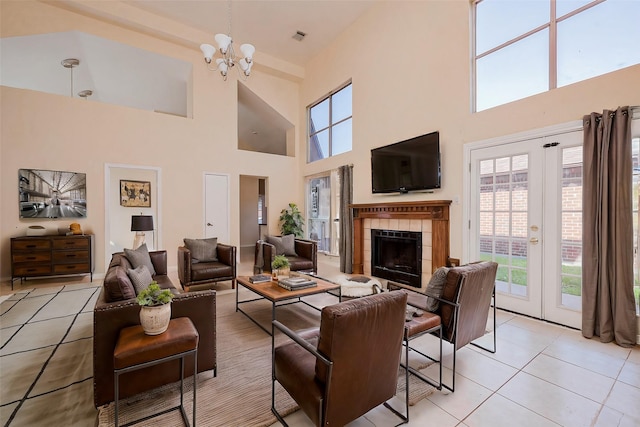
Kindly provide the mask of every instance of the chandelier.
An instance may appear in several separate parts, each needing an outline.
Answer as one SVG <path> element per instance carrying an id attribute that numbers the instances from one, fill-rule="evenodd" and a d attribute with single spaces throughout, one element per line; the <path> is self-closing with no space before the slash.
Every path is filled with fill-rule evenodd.
<path id="1" fill-rule="evenodd" d="M 242 57 L 237 57 L 233 46 L 233 41 L 231 35 L 231 0 L 228 0 L 228 34 L 219 33 L 215 35 L 214 39 L 218 47 L 217 49 L 213 46 L 209 44 L 201 44 L 200 48 L 203 54 L 208 69 L 212 71 L 219 71 L 225 81 L 229 70 L 238 64 L 240 69 L 238 72 L 245 81 L 250 74 L 253 63 L 253 55 L 255 51 L 255 47 L 250 44 L 241 44 L 240 49 Z M 215 53 L 219 51 L 220 57 L 214 58 Z"/>

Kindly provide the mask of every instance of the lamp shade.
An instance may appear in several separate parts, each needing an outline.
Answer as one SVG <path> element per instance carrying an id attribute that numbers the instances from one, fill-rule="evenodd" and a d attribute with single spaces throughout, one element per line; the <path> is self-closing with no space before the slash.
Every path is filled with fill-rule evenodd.
<path id="1" fill-rule="evenodd" d="M 131 231 L 150 231 L 154 230 L 153 219 L 152 215 L 133 215 L 131 221 Z"/>
<path id="2" fill-rule="evenodd" d="M 212 45 L 208 44 L 202 44 L 200 47 L 201 50 L 207 63 L 210 63 L 216 51 L 216 50 Z"/>

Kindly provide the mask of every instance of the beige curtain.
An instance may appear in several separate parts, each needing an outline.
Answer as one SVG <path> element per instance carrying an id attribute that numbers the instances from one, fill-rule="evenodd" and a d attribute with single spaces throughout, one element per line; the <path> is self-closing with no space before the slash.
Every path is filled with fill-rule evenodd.
<path id="1" fill-rule="evenodd" d="M 340 265 L 340 271 L 349 274 L 353 273 L 353 213 L 350 206 L 353 202 L 353 181 L 352 174 L 353 165 L 347 165 L 339 167 L 340 191 L 340 238 L 339 243 Z"/>
<path id="2" fill-rule="evenodd" d="M 583 208 L 582 332 L 585 337 L 599 336 L 602 342 L 616 341 L 619 346 L 630 347 L 635 345 L 637 330 L 633 290 L 633 249 L 631 131 L 631 110 L 627 107 L 622 107 L 614 111 L 604 110 L 603 114 L 592 113 L 583 118 L 584 131 L 583 160 L 584 169 Z"/>

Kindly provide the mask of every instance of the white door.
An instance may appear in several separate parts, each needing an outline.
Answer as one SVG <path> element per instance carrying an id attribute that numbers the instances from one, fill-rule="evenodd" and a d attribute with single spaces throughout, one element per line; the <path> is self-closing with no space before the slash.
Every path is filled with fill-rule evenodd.
<path id="1" fill-rule="evenodd" d="M 497 307 L 574 327 L 581 326 L 582 189 L 582 132 L 569 132 L 484 148 L 473 149 L 470 154 L 471 197 L 469 222 L 471 259 L 495 260 L 499 265 L 496 285 Z"/>
<path id="2" fill-rule="evenodd" d="M 540 242 L 542 235 L 542 151 L 537 148 L 542 143 L 539 139 L 496 147 L 473 150 L 471 154 L 471 189 L 470 212 L 476 213 L 470 217 L 470 252 L 473 260 L 493 260 L 499 264 L 496 282 L 497 302 L 498 307 L 535 317 L 541 318 L 541 284 L 542 246 Z"/>
<path id="3" fill-rule="evenodd" d="M 225 174 L 213 174 L 205 173 L 205 215 L 204 232 L 205 238 L 217 237 L 218 242 L 230 244 L 229 205 L 230 207 L 229 194 L 229 176 Z"/>

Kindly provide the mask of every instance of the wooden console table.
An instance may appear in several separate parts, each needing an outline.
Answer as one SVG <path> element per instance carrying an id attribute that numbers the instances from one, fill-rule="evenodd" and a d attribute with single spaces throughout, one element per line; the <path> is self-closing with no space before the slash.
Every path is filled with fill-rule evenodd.
<path id="1" fill-rule="evenodd" d="M 93 235 L 52 236 L 35 236 L 11 238 L 11 261 L 12 289 L 14 280 L 18 278 L 22 280 L 28 277 L 35 277 L 80 274 L 90 274 L 91 280 L 94 268 L 93 255 Z"/>

